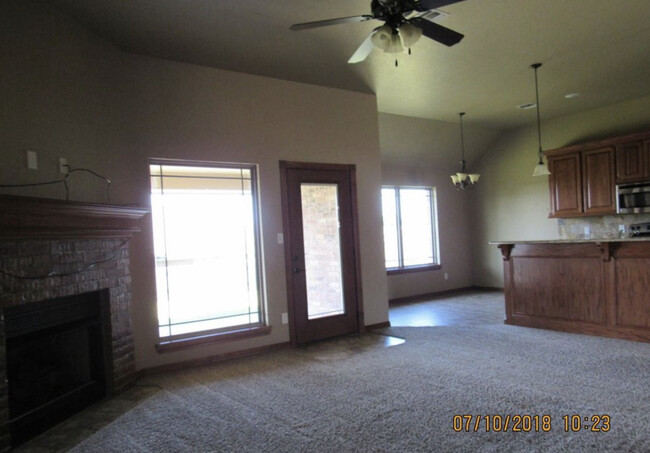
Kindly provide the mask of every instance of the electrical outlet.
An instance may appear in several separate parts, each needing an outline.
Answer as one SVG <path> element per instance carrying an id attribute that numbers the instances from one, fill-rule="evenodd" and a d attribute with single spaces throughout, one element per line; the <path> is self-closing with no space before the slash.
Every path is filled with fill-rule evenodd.
<path id="1" fill-rule="evenodd" d="M 38 164 L 37 153 L 34 151 L 28 151 L 30 150 L 26 151 L 27 161 L 27 167 L 34 170 L 38 169 Z"/>
<path id="2" fill-rule="evenodd" d="M 283 238 L 283 233 L 277 233 L 277 242 L 280 246 L 281 245 L 284 243 Z"/>
<path id="3" fill-rule="evenodd" d="M 449 276 L 447 272 L 445 272 L 444 275 L 444 280 L 448 280 L 449 278 Z"/>
<path id="4" fill-rule="evenodd" d="M 68 174 L 69 170 L 69 169 L 67 165 L 67 159 L 63 157 L 59 157 L 59 172 L 63 174 Z"/>
<path id="5" fill-rule="evenodd" d="M 287 324 L 288 322 L 288 313 L 284 312 L 286 313 L 282 313 L 282 324 Z"/>

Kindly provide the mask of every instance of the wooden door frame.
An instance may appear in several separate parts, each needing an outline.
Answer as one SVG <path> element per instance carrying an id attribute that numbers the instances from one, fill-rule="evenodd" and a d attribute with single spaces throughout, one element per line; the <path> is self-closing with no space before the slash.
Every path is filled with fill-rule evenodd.
<path id="1" fill-rule="evenodd" d="M 358 334 L 365 332 L 363 305 L 360 250 L 356 177 L 356 164 L 334 164 L 287 161 L 280 161 L 280 170 L 284 245 L 285 257 L 285 269 L 287 292 L 290 339 L 290 344 L 294 347 L 298 346 L 296 330 L 295 300 L 291 253 L 292 247 L 289 221 L 288 188 L 287 174 L 289 169 L 326 171 L 343 171 L 348 172 L 350 179 L 350 190 L 351 204 L 354 265 L 355 274 L 357 321 Z"/>

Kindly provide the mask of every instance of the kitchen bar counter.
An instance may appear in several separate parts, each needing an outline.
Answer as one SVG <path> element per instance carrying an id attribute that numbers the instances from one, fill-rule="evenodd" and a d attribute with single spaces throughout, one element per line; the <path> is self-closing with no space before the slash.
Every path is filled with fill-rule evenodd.
<path id="1" fill-rule="evenodd" d="M 650 341 L 650 241 L 645 238 L 610 239 L 555 240 L 547 241 L 506 241 L 490 242 L 501 250 L 504 264 L 504 282 L 506 305 L 506 324 L 519 325 L 643 341 Z"/>
<path id="2" fill-rule="evenodd" d="M 502 241 L 490 241 L 489 245 L 514 244 L 562 244 L 581 243 L 624 242 L 637 242 L 650 241 L 650 236 L 640 236 L 636 237 L 612 238 L 595 238 L 573 239 L 538 240 L 524 240 Z"/>

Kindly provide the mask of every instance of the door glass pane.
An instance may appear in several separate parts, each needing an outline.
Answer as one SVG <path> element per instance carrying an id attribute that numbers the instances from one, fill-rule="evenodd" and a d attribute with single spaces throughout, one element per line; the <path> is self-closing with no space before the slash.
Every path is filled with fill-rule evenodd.
<path id="1" fill-rule="evenodd" d="M 301 188 L 301 197 L 307 297 L 308 319 L 344 314 L 344 308 L 339 221 L 338 194 L 338 186 L 334 184 L 312 184 L 302 183 Z"/>
<path id="2" fill-rule="evenodd" d="M 410 266 L 428 264 L 433 263 L 433 256 L 431 212 L 432 203 L 430 191 L 425 189 L 405 189 L 400 189 L 401 220 L 402 218 L 402 241 L 404 266 Z"/>

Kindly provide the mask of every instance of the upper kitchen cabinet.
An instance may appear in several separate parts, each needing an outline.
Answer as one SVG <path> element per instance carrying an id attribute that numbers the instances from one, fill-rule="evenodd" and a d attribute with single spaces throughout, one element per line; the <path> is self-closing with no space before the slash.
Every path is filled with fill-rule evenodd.
<path id="1" fill-rule="evenodd" d="M 583 202 L 584 212 L 586 216 L 595 215 L 616 214 L 616 196 L 614 147 L 609 146 L 600 148 L 586 150 L 582 152 Z"/>
<path id="2" fill-rule="evenodd" d="M 639 182 L 650 181 L 650 131 L 631 135 L 622 136 L 546 151 L 550 174 L 549 183 L 551 210 L 550 217 L 559 218 L 616 214 L 616 185 Z"/>
<path id="3" fill-rule="evenodd" d="M 641 182 L 646 181 L 650 179 L 650 140 L 635 140 L 621 143 L 616 146 L 616 184 L 622 184 Z"/>
<path id="4" fill-rule="evenodd" d="M 600 147 L 584 149 L 581 145 L 578 149 L 572 147 L 546 152 L 550 171 L 549 182 L 551 205 L 551 212 L 550 217 L 575 217 L 610 214 L 616 213 L 615 172 L 615 156 L 613 147 Z"/>
<path id="5" fill-rule="evenodd" d="M 581 157 L 579 152 L 569 152 L 569 153 L 557 155 L 548 155 L 548 167 L 551 174 L 549 177 L 549 183 L 551 203 L 551 213 L 550 217 L 577 217 L 583 215 L 582 181 L 581 164 Z"/>

